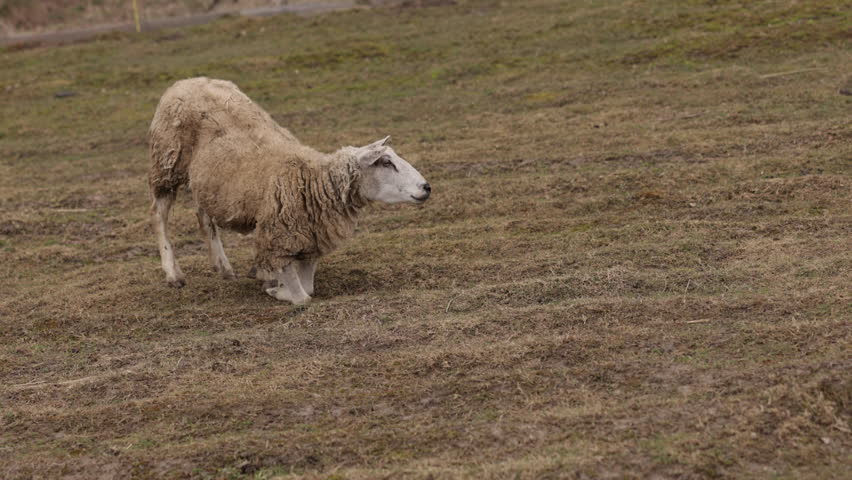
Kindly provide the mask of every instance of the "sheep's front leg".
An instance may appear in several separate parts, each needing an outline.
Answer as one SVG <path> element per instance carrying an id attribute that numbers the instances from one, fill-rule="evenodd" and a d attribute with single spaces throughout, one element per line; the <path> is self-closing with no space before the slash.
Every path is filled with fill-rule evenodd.
<path id="1" fill-rule="evenodd" d="M 264 269 L 260 269 L 253 265 L 247 275 L 250 278 L 254 278 L 263 281 L 263 289 L 266 290 L 272 288 L 277 287 L 278 283 L 276 276 L 271 272 Z"/>
<path id="2" fill-rule="evenodd" d="M 314 291 L 314 278 L 318 262 L 318 258 L 312 258 L 298 261 L 298 273 L 300 280 L 302 286 L 308 295 L 313 295 Z"/>
<path id="3" fill-rule="evenodd" d="M 304 289 L 300 281 L 298 271 L 297 262 L 293 262 L 285 268 L 281 269 L 274 273 L 278 283 L 277 287 L 265 289 L 267 293 L 279 300 L 289 301 L 296 305 L 304 305 L 312 299 Z"/>

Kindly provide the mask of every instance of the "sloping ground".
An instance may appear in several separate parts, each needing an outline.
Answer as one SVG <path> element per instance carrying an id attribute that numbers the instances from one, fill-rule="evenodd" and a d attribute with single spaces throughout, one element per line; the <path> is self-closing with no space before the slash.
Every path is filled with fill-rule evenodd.
<path id="1" fill-rule="evenodd" d="M 113 37 L 56 49 L 8 50 L 0 56 L 0 420 L 0 478 L 846 478 L 850 469 L 850 329 L 852 98 L 838 94 L 851 61 L 850 11 L 833 2 L 593 2 L 469 0 L 427 8 L 351 12 L 312 18 L 232 19 L 182 32 Z M 271 300 L 253 280 L 221 281 L 210 270 L 188 198 L 174 212 L 174 238 L 189 286 L 175 291 L 164 284 L 147 215 L 145 132 L 160 94 L 176 79 L 202 74 L 231 79 L 307 143 L 327 150 L 393 135 L 396 150 L 416 164 L 435 188 L 424 207 L 373 207 L 365 216 L 358 237 L 320 265 L 315 303 L 298 309 Z M 238 271 L 249 269 L 251 239 L 231 234 L 225 245 Z"/>

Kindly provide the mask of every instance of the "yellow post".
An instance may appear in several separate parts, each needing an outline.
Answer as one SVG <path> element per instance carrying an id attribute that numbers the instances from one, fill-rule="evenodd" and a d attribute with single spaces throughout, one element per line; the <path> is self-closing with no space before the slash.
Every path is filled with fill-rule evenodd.
<path id="1" fill-rule="evenodd" d="M 132 0 L 132 4 L 134 16 L 136 31 L 137 33 L 141 32 L 141 28 L 138 8 L 137 1 L 138 0 Z"/>

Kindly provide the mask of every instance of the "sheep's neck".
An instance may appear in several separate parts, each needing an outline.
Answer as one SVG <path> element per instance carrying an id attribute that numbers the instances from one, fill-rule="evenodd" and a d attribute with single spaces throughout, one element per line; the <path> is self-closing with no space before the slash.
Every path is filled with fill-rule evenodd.
<path id="1" fill-rule="evenodd" d="M 302 201 L 308 212 L 308 216 L 313 227 L 311 228 L 318 253 L 325 254 L 334 249 L 354 233 L 357 217 L 360 211 L 368 202 L 360 193 L 360 173 L 351 162 L 339 161 L 344 159 L 333 158 L 328 163 L 324 164 L 316 178 L 317 182 L 304 181 L 303 185 L 308 188 L 303 193 Z"/>

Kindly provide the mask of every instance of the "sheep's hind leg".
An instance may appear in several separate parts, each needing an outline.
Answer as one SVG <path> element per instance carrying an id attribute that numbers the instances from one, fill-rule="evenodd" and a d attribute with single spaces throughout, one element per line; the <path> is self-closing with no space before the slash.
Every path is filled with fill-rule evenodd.
<path id="1" fill-rule="evenodd" d="M 300 280 L 302 286 L 308 295 L 313 295 L 314 291 L 314 282 L 315 274 L 318 262 L 318 258 L 309 258 L 311 259 L 301 260 L 298 263 L 298 273 Z"/>
<path id="2" fill-rule="evenodd" d="M 275 272 L 278 284 L 277 288 L 267 288 L 265 292 L 279 300 L 289 301 L 296 305 L 302 305 L 309 302 L 311 298 L 302 286 L 300 281 L 297 266 L 295 262 L 286 267 Z"/>
<path id="3" fill-rule="evenodd" d="M 168 221 L 169 213 L 175 199 L 176 194 L 174 192 L 161 196 L 155 197 L 152 207 L 152 220 L 157 236 L 162 267 L 166 274 L 166 279 L 169 285 L 177 288 L 181 288 L 186 284 L 184 275 L 176 261 L 174 253 L 174 249 L 168 237 Z"/>
<path id="4" fill-rule="evenodd" d="M 199 226 L 208 248 L 209 256 L 211 265 L 215 272 L 219 272 L 224 279 L 231 279 L 235 278 L 234 272 L 225 254 L 220 235 L 219 229 L 209 216 L 199 208 L 197 215 Z"/>

